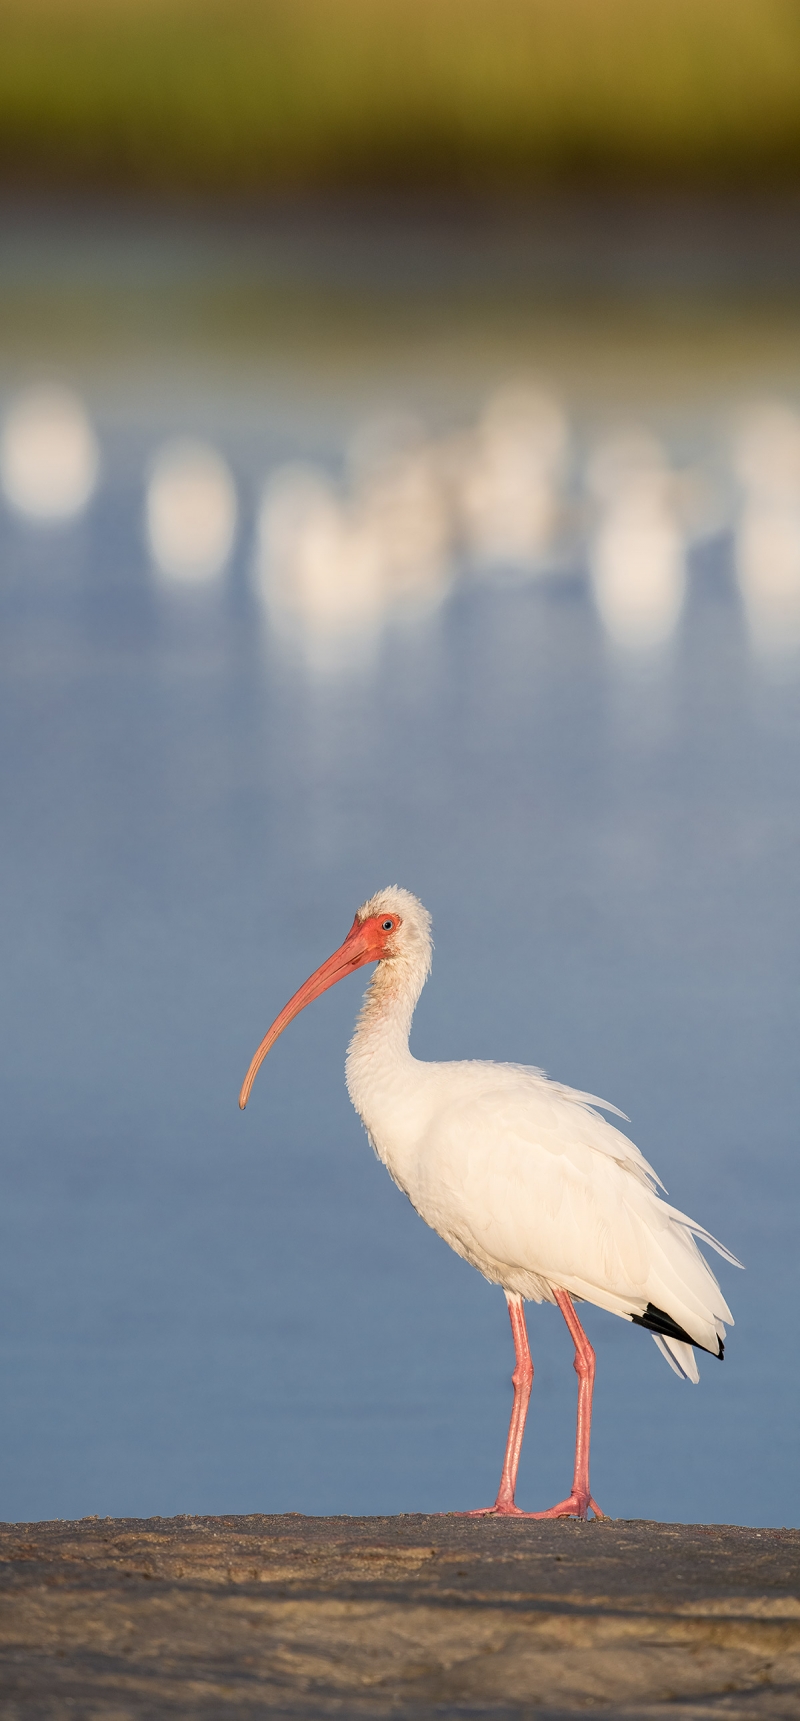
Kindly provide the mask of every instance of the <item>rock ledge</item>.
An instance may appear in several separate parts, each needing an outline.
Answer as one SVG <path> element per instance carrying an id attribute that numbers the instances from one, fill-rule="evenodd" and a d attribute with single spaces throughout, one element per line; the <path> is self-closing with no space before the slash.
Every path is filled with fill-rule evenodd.
<path id="1" fill-rule="evenodd" d="M 611 1521 L 532 1523 L 438 1516 L 318 1519 L 289 1515 L 63 1522 L 0 1526 L 0 1688 L 4 1721 L 174 1721 L 216 1721 L 229 1717 L 394 1718 L 398 1721 L 525 1716 L 554 1721 L 585 1714 L 632 1718 L 792 1718 L 800 1717 L 800 1531 Z"/>

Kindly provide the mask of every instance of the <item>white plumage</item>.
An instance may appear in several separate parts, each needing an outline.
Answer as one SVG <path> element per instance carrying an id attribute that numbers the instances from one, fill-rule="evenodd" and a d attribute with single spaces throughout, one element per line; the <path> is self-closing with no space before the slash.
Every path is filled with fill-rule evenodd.
<path id="1" fill-rule="evenodd" d="M 520 1300 L 558 1302 L 574 1337 L 579 1376 L 588 1378 L 583 1437 L 579 1408 L 578 1455 L 584 1438 L 585 1475 L 562 1506 L 588 1512 L 588 1443 L 594 1357 L 569 1299 L 581 1299 L 647 1326 L 674 1372 L 695 1382 L 699 1379 L 693 1344 L 720 1356 L 730 1311 L 711 1268 L 697 1246 L 698 1237 L 735 1265 L 735 1258 L 703 1228 L 660 1197 L 660 1181 L 636 1146 L 595 1108 L 622 1114 L 596 1097 L 553 1082 L 533 1067 L 477 1061 L 428 1064 L 413 1057 L 407 1044 L 414 1008 L 429 972 L 432 948 L 429 915 L 414 895 L 395 887 L 379 892 L 359 909 L 347 940 L 286 1006 L 257 1051 L 241 1096 L 245 1104 L 258 1066 L 284 1026 L 311 998 L 364 962 L 377 961 L 346 1059 L 347 1089 L 378 1157 L 424 1221 L 489 1280 L 502 1286 L 509 1302 L 517 1354 L 514 1405 L 503 1483 L 494 1510 L 512 1512 L 516 1469 L 512 1441 L 517 1416 L 516 1460 L 528 1401 L 521 1376 L 530 1366 Z"/>

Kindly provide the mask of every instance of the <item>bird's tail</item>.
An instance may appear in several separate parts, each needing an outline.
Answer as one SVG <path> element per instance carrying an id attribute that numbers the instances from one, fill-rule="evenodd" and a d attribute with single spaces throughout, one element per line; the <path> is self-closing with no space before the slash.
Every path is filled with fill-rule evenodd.
<path id="1" fill-rule="evenodd" d="M 695 1355 L 692 1345 L 653 1331 L 651 1336 L 673 1371 L 682 1379 L 691 1381 L 695 1384 L 699 1383 L 699 1372 Z"/>

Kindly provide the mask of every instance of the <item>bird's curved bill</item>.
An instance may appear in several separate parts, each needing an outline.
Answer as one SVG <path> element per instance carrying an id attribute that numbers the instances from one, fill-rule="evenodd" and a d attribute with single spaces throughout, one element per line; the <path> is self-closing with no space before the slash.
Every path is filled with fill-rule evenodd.
<path id="1" fill-rule="evenodd" d="M 338 981 L 368 962 L 379 960 L 382 953 L 375 945 L 374 931 L 370 923 L 361 923 L 357 915 L 345 941 L 304 983 L 288 1002 L 272 1024 L 253 1057 L 239 1096 L 239 1109 L 245 1109 L 259 1067 L 277 1039 L 289 1023 L 311 1002 Z"/>

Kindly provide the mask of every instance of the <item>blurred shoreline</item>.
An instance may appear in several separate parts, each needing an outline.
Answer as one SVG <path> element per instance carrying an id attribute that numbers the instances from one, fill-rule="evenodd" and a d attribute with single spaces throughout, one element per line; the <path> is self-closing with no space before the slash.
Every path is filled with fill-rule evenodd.
<path id="1" fill-rule="evenodd" d="M 800 289 L 800 192 L 707 192 L 555 191 L 533 195 L 478 196 L 455 192 L 298 193 L 253 197 L 0 190 L 0 286 L 58 252 L 68 270 L 92 247 L 93 268 L 114 254 L 116 272 L 128 246 L 144 281 L 150 256 L 162 275 L 183 258 L 192 270 L 200 255 L 206 280 L 243 269 L 277 279 L 312 278 L 330 287 L 406 294 L 440 289 L 466 297 L 472 292 L 521 290 L 541 297 L 566 292 L 573 298 L 612 295 L 681 296 L 795 295 Z"/>

